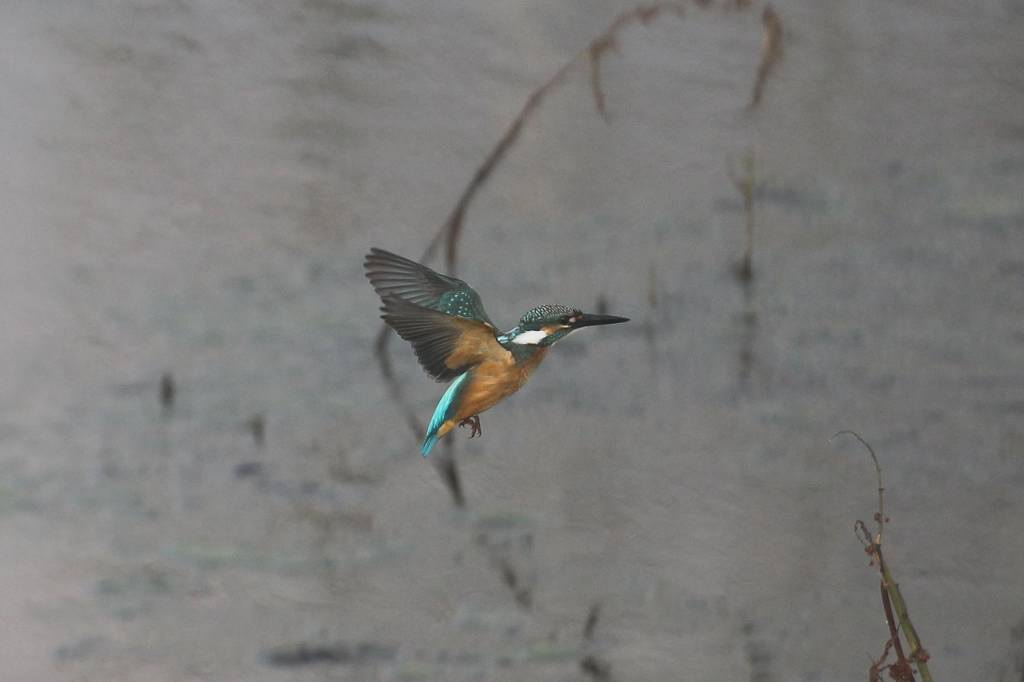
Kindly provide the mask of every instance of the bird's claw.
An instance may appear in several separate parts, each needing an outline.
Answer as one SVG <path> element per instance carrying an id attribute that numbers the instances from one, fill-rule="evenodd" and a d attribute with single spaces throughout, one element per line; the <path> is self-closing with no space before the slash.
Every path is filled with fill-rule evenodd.
<path id="1" fill-rule="evenodd" d="M 471 439 L 482 434 L 482 430 L 479 415 L 475 415 L 463 419 L 459 424 L 460 428 L 469 425 L 472 429 L 470 436 Z"/>

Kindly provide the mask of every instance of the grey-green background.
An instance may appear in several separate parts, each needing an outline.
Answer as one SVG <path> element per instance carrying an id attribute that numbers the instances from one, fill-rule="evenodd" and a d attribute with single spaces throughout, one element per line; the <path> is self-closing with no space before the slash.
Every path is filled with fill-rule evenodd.
<path id="1" fill-rule="evenodd" d="M 469 213 L 458 272 L 481 292 L 491 316 L 509 327 L 527 307 L 552 301 L 593 309 L 600 296 L 631 325 L 584 331 L 559 345 L 523 391 L 483 417 L 483 439 L 455 433 L 468 504 L 459 512 L 388 398 L 372 355 L 378 304 L 360 269 L 371 244 L 416 257 L 527 96 L 629 3 L 608 0 L 457 2 L 7 0 L 0 11 L 0 204 L 4 211 L 0 258 L 0 675 L 6 680 L 583 680 L 577 660 L 592 651 L 619 680 L 862 680 L 886 638 L 876 577 L 850 529 L 875 511 L 871 462 L 852 441 L 826 442 L 832 432 L 852 427 L 871 440 L 882 458 L 889 498 L 888 552 L 940 680 L 1020 680 L 1024 656 L 1024 6 L 1018 1 L 778 1 L 786 52 L 759 112 L 744 110 L 762 42 L 758 12 L 701 11 L 628 29 L 602 65 L 609 120 L 594 114 L 586 68 L 550 96 Z M 727 175 L 751 148 L 758 168 L 756 282 L 748 301 L 731 273 L 742 246 L 743 206 Z M 423 375 L 406 345 L 393 344 L 396 371 L 424 423 L 442 389 Z M 298 645 L 350 647 L 348 661 L 287 667 L 273 652 Z M 162 372 L 178 383 L 175 410 L 163 415 L 157 397 Z M 593 603 L 602 605 L 593 643 L 581 645 L 582 622 Z M 503 565 L 533 597 L 524 609 L 501 579 Z M 267 441 L 259 448 L 246 423 L 263 414 Z"/>

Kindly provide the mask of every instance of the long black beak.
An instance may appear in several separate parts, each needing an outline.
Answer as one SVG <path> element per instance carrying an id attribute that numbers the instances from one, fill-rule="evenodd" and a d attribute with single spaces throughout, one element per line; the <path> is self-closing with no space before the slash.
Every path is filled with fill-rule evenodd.
<path id="1" fill-rule="evenodd" d="M 591 314 L 585 313 L 576 317 L 576 321 L 572 325 L 573 329 L 591 326 L 614 324 L 628 322 L 629 318 L 611 315 Z"/>

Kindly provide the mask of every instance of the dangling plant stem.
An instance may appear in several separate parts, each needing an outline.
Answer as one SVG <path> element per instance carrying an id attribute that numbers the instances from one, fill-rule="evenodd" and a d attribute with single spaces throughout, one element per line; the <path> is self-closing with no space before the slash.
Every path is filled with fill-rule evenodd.
<path id="1" fill-rule="evenodd" d="M 878 510 L 875 515 L 877 533 L 873 538 L 862 520 L 856 520 L 854 527 L 857 535 L 871 559 L 871 564 L 878 566 L 881 577 L 881 591 L 883 607 L 890 632 L 890 637 L 882 657 L 872 665 L 869 677 L 877 679 L 883 669 L 889 669 L 890 676 L 898 682 L 913 682 L 914 676 L 911 662 L 915 665 L 924 682 L 933 682 L 927 663 L 930 656 L 921 643 L 898 585 L 882 552 L 882 537 L 885 525 L 889 520 L 884 513 L 884 489 L 882 481 L 882 471 L 877 457 L 872 447 L 856 432 L 846 430 L 836 433 L 832 439 L 842 435 L 849 435 L 857 439 L 868 451 L 875 465 L 878 487 Z M 887 666 L 882 666 L 891 645 L 897 656 L 896 662 Z M 901 628 L 910 650 L 909 658 L 904 654 L 897 627 Z"/>

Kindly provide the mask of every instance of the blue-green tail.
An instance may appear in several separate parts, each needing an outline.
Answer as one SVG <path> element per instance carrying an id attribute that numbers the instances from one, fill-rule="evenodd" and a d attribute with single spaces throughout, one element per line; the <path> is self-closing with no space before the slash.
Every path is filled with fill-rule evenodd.
<path id="1" fill-rule="evenodd" d="M 460 389 L 469 375 L 468 371 L 456 378 L 449 386 L 438 403 L 428 426 L 426 436 L 421 447 L 422 456 L 427 457 L 439 438 L 437 434 L 443 423 L 457 411 Z"/>

